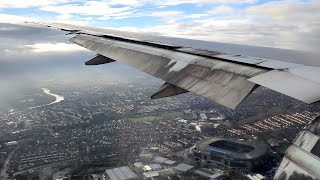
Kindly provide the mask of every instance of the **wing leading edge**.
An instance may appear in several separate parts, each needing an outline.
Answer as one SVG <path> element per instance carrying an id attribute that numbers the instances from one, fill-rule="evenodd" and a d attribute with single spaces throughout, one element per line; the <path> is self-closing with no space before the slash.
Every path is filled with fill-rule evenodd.
<path id="1" fill-rule="evenodd" d="M 216 50 L 197 49 L 192 47 L 181 46 L 181 43 L 169 43 L 167 36 L 163 41 L 161 36 L 156 36 L 110 30 L 85 27 L 62 24 L 41 24 L 66 31 L 70 34 L 77 34 L 70 41 L 99 54 L 85 64 L 96 65 L 118 61 L 128 65 L 146 73 L 161 79 L 167 82 L 167 86 L 161 88 L 155 97 L 165 97 L 190 91 L 207 98 L 227 107 L 234 109 L 257 87 L 261 85 L 292 97 L 307 103 L 312 103 L 320 100 L 320 83 L 317 77 L 320 77 L 320 67 L 309 66 L 281 61 L 282 59 L 275 60 L 262 57 L 257 57 L 247 56 L 251 53 L 237 54 L 227 53 L 223 51 L 215 43 Z M 275 52 L 279 53 L 279 49 L 275 49 Z M 298 52 L 297 57 L 301 56 Z M 249 46 L 243 46 L 244 49 Z M 268 51 L 272 48 L 266 48 Z"/>

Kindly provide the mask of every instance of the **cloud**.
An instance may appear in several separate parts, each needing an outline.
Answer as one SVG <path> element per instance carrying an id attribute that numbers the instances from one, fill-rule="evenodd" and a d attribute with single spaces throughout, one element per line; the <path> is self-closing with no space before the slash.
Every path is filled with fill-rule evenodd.
<path id="1" fill-rule="evenodd" d="M 22 23 L 26 21 L 35 21 L 35 19 L 33 18 L 21 16 L 6 14 L 0 14 L 0 23 L 8 23 L 17 24 Z"/>
<path id="2" fill-rule="evenodd" d="M 73 44 L 65 44 L 71 36 L 66 36 L 64 32 L 59 31 L 41 27 L 32 27 L 20 25 L 4 24 L 0 24 L 0 49 L 5 50 L 1 52 L 0 61 L 24 60 L 29 61 L 33 61 L 38 59 L 38 55 L 58 53 L 61 54 L 66 53 L 64 54 L 70 53 L 87 52 L 85 49 Z"/>
<path id="3" fill-rule="evenodd" d="M 140 6 L 146 3 L 147 2 L 149 1 L 147 0 L 110 0 L 106 2 L 110 5 L 118 5 L 133 6 Z"/>
<path id="4" fill-rule="evenodd" d="M 313 1 L 306 1 L 308 2 L 300 1 L 275 1 L 264 4 L 251 7 L 249 7 L 246 11 L 247 13 L 256 15 L 260 15 L 273 20 L 280 21 L 285 21 L 288 23 L 294 23 L 304 21 L 312 21 L 314 22 L 319 20 L 320 16 L 320 11 L 319 13 L 320 5 L 320 1 L 316 0 L 311 0 Z M 293 20 L 295 21 L 290 21 Z M 308 23 L 310 22 L 305 22 Z"/>
<path id="5" fill-rule="evenodd" d="M 51 5 L 55 4 L 64 3 L 70 2 L 70 0 L 1 0 L 0 3 L 0 8 L 22 8 L 37 7 Z"/>
<path id="6" fill-rule="evenodd" d="M 157 17 L 162 19 L 167 23 L 174 23 L 182 19 L 186 16 L 182 11 L 158 11 L 160 12 L 155 12 L 151 13 L 148 15 L 145 16 L 150 16 Z"/>
<path id="7" fill-rule="evenodd" d="M 109 3 L 101 1 L 89 1 L 82 4 L 71 4 L 61 5 L 45 6 L 40 8 L 41 10 L 46 11 L 53 12 L 61 14 L 73 14 L 86 15 L 105 16 L 111 16 L 118 13 L 124 12 L 131 9 L 130 7 L 125 7 L 113 8 Z"/>
<path id="8" fill-rule="evenodd" d="M 276 1 L 263 4 L 251 5 L 242 10 L 236 9 L 231 6 L 222 5 L 210 10 L 204 15 L 200 14 L 198 17 L 191 21 L 186 21 L 193 16 L 184 14 L 180 15 L 176 12 L 174 16 L 166 16 L 166 12 L 162 13 L 153 13 L 167 17 L 171 17 L 176 21 L 163 21 L 167 24 L 160 24 L 143 28 L 125 27 L 119 29 L 124 30 L 129 29 L 139 32 L 196 39 L 232 43 L 273 47 L 284 48 L 318 52 L 318 48 L 320 43 L 320 38 L 318 35 L 320 31 L 320 25 L 319 21 L 320 17 L 320 1 L 310 1 L 306 2 L 300 1 Z"/>
<path id="9" fill-rule="evenodd" d="M 95 53 L 87 50 L 74 44 L 66 44 L 71 36 L 66 36 L 64 32 L 47 28 L 32 27 L 21 25 L 8 24 L 0 23 L 0 82 L 7 87 L 5 89 L 15 90 L 20 87 L 27 87 L 33 85 L 37 82 L 49 79 L 57 80 L 57 82 L 68 82 L 68 83 L 76 81 L 78 85 L 84 83 L 89 84 L 95 82 L 99 83 L 117 80 L 129 81 L 127 77 L 134 78 L 137 73 L 126 66 L 115 63 L 110 64 L 107 66 L 102 66 L 88 67 L 84 65 L 84 62 L 94 57 Z M 103 76 L 106 72 L 111 72 L 113 76 Z M 19 87 L 12 87 L 11 84 L 19 84 Z M 9 96 L 3 92 L 0 96 Z M 11 91 L 10 96 L 14 94 L 15 91 Z"/>
<path id="10" fill-rule="evenodd" d="M 0 23 L 17 24 L 21 24 L 21 25 L 25 24 L 26 21 L 31 22 L 37 22 L 46 21 L 63 23 L 79 25 L 88 25 L 90 20 L 90 19 L 85 18 L 81 18 L 67 14 L 59 15 L 54 18 L 44 19 L 43 20 L 41 16 L 39 17 L 32 17 L 20 16 L 8 14 L 0 14 Z"/>
<path id="11" fill-rule="evenodd" d="M 190 19 L 197 19 L 202 18 L 208 16 L 208 14 L 202 13 L 198 14 L 196 14 L 186 15 L 185 18 Z"/>
<path id="12" fill-rule="evenodd" d="M 220 5 L 222 6 L 219 6 L 213 9 L 208 12 L 209 14 L 218 15 L 224 15 L 234 13 L 235 11 L 232 7 L 224 5 Z"/>
<path id="13" fill-rule="evenodd" d="M 81 25 L 94 24 L 99 20 L 105 20 L 106 23 L 101 23 L 98 25 L 111 28 L 118 27 L 118 29 L 145 33 L 149 33 L 187 38 L 253 45 L 277 47 L 312 51 L 316 51 L 320 42 L 318 34 L 320 31 L 320 24 L 318 20 L 320 19 L 320 1 L 273 1 L 266 3 L 259 3 L 255 0 L 247 0 L 243 1 L 235 0 L 224 1 L 220 0 L 157 0 L 153 1 L 147 0 L 119 0 L 103 1 L 96 0 L 92 1 L 86 1 L 83 3 L 75 1 L 71 1 L 61 4 L 51 4 L 40 7 L 41 10 L 59 13 L 56 17 L 55 21 Z M 172 8 L 164 8 L 167 6 L 185 4 L 187 3 L 196 4 L 206 4 L 210 7 L 215 8 L 203 8 L 196 6 L 193 8 L 199 8 L 196 13 L 175 7 L 173 11 Z M 22 17 L 13 16 L 14 20 Z M 5 19 L 0 16 L 0 21 Z M 147 22 L 144 18 L 148 18 Z M 208 4 L 214 4 L 210 6 Z"/>
<path id="14" fill-rule="evenodd" d="M 300 49 L 307 50 L 318 51 L 316 47 L 318 47 L 320 43 L 320 38 L 317 33 L 320 32 L 320 25 L 319 21 L 320 17 L 320 1 L 313 0 L 311 1 L 276 1 L 268 3 L 247 8 L 245 11 L 246 14 L 253 16 L 257 18 L 255 22 L 256 30 L 259 34 L 265 35 L 265 38 L 272 38 L 276 42 L 282 46 L 290 48 Z"/>
<path id="15" fill-rule="evenodd" d="M 8 47 L 15 46 L 15 44 L 22 45 L 33 44 L 41 42 L 54 42 L 52 43 L 60 42 L 64 42 L 68 41 L 69 36 L 66 36 L 64 32 L 52 29 L 45 28 L 37 26 L 27 26 L 19 24 L 14 24 L 0 23 L 0 46 L 4 45 Z"/>
<path id="16" fill-rule="evenodd" d="M 242 4 L 253 3 L 257 1 L 258 0 L 111 0 L 107 1 L 103 0 L 97 1 L 99 0 L 93 1 L 94 0 L 89 1 L 85 1 L 77 0 L 79 1 L 73 0 L 29 0 L 31 1 L 23 0 L 1 0 L 0 3 L 0 8 L 23 8 L 38 7 L 42 7 L 54 5 L 64 5 L 72 7 L 73 6 L 82 6 L 84 5 L 80 3 L 85 2 L 84 6 L 86 6 L 86 4 L 106 4 L 109 6 L 120 5 L 133 7 L 146 5 L 147 4 L 164 5 L 168 5 L 191 4 Z M 105 5 L 102 6 L 105 7 Z"/>
<path id="17" fill-rule="evenodd" d="M 166 5 L 171 5 L 188 4 L 241 4 L 254 3 L 258 1 L 256 0 L 167 0 L 163 1 L 156 1 L 157 4 Z"/>
<path id="18" fill-rule="evenodd" d="M 40 53 L 57 52 L 71 52 L 84 51 L 88 51 L 82 47 L 79 46 L 74 44 L 58 43 L 36 43 L 38 44 L 29 45 L 25 45 L 25 47 L 30 48 L 31 51 L 35 53 Z"/>
<path id="19" fill-rule="evenodd" d="M 88 1 L 76 0 L 37 0 L 31 1 L 9 0 L 2 0 L 0 3 L 0 9 L 23 8 L 35 8 L 42 11 L 54 13 L 58 13 L 59 15 L 53 18 L 52 16 L 45 16 L 46 20 L 41 17 L 37 17 L 37 19 L 44 20 L 55 21 L 53 22 L 59 21 L 65 23 L 73 23 L 83 25 L 87 25 L 89 21 L 85 18 L 93 18 L 87 16 L 96 16 L 95 19 L 100 20 L 109 20 L 111 19 L 116 20 L 128 18 L 148 16 L 154 12 L 157 8 L 169 6 L 174 6 L 184 4 L 248 4 L 256 2 L 258 0 L 112 0 L 108 1 L 102 0 L 92 0 Z M 197 19 L 204 16 L 204 14 L 200 13 L 193 15 L 188 13 L 184 16 L 193 19 Z M 176 20 L 169 20 L 169 16 L 174 14 L 168 14 L 167 16 L 162 18 L 167 22 L 170 23 L 177 21 L 177 16 L 170 16 Z M 78 15 L 72 17 L 74 18 L 78 16 L 77 20 L 71 19 L 72 15 Z M 3 21 L 1 22 L 10 22 L 8 21 Z M 151 13 L 149 9 L 152 9 Z M 28 17 L 23 19 L 29 19 Z"/>

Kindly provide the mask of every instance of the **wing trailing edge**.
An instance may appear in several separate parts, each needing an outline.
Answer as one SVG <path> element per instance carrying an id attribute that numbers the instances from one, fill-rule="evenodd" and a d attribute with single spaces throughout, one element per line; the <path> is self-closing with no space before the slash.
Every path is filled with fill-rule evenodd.
<path id="1" fill-rule="evenodd" d="M 294 74 L 287 70 L 273 70 L 266 73 L 258 75 L 249 79 L 252 82 L 268 88 L 289 96 L 309 104 L 312 103 L 316 102 L 320 100 L 320 84 L 316 83 L 316 82 Z"/>

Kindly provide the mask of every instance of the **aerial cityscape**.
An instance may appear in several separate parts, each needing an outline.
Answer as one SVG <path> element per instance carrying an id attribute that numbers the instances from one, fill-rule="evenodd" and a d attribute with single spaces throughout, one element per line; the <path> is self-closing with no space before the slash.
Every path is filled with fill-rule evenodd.
<path id="1" fill-rule="evenodd" d="M 0 0 L 0 180 L 208 180 L 320 180 L 320 63 L 319 58 L 320 0 L 110 0 Z"/>
<path id="2" fill-rule="evenodd" d="M 51 179 L 112 178 L 120 174 L 133 178 L 163 178 L 186 179 L 190 177 L 197 179 L 209 178 L 218 179 L 245 179 L 249 177 L 258 177 L 265 179 L 272 179 L 287 148 L 301 129 L 317 116 L 320 109 L 319 104 L 308 105 L 265 88 L 260 88 L 251 95 L 246 102 L 234 111 L 215 104 L 206 99 L 190 93 L 174 97 L 151 101 L 150 96 L 157 88 L 157 84 L 161 84 L 160 80 L 150 80 L 148 76 L 138 76 L 135 81 L 118 81 L 94 85 L 87 85 L 83 84 L 76 87 L 58 83 L 26 91 L 20 95 L 20 99 L 7 110 L 2 110 L 0 116 L 2 121 L 0 134 L 1 174 L 2 178 L 24 179 L 29 178 Z M 207 151 L 208 147 L 214 148 L 212 141 L 217 143 L 218 147 L 237 149 L 237 157 L 242 155 L 238 153 L 248 153 L 253 156 L 248 159 L 233 157 L 222 160 L 218 152 L 210 161 L 206 155 L 201 155 Z"/>

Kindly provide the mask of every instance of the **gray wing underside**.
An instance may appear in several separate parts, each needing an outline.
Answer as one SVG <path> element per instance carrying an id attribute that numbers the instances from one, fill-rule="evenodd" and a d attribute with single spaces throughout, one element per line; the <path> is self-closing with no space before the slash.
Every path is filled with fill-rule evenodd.
<path id="1" fill-rule="evenodd" d="M 318 56 L 305 52 L 278 49 L 246 46 L 230 44 L 172 38 L 167 37 L 124 32 L 112 30 L 85 27 L 62 24 L 41 24 L 60 29 L 76 35 L 70 41 L 90 50 L 99 55 L 86 63 L 89 65 L 103 64 L 115 61 L 126 64 L 141 71 L 161 79 L 167 82 L 153 97 L 165 97 L 183 93 L 189 91 L 212 100 L 224 106 L 234 109 L 257 87 L 261 85 L 292 97 L 307 103 L 312 103 L 320 100 L 320 72 Z"/>

